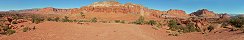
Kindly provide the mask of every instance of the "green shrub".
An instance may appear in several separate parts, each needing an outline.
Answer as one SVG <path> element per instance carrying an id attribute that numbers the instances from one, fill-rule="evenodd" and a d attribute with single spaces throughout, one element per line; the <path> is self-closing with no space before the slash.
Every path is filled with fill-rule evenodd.
<path id="1" fill-rule="evenodd" d="M 214 27 L 210 25 L 207 29 L 209 30 L 210 33 L 213 29 L 214 31 Z"/>
<path id="2" fill-rule="evenodd" d="M 6 31 L 10 29 L 11 28 L 7 26 L 3 26 L 3 31 Z"/>
<path id="3" fill-rule="evenodd" d="M 58 17 L 57 17 L 53 20 L 57 22 L 61 19 Z"/>
<path id="4" fill-rule="evenodd" d="M 229 23 L 230 23 L 236 27 L 239 28 L 243 25 L 244 25 L 244 17 L 236 17 L 231 19 L 230 19 Z"/>
<path id="5" fill-rule="evenodd" d="M 97 18 L 93 18 L 89 21 L 93 22 L 97 22 Z"/>
<path id="6" fill-rule="evenodd" d="M 45 20 L 44 19 L 44 18 L 33 16 L 32 19 L 32 23 L 36 23 L 37 24 Z"/>
<path id="7" fill-rule="evenodd" d="M 149 20 L 146 24 L 150 25 L 154 26 L 153 25 L 157 24 L 156 21 L 152 20 Z"/>
<path id="8" fill-rule="evenodd" d="M 125 20 L 116 20 L 113 22 L 118 23 L 125 23 Z"/>
<path id="9" fill-rule="evenodd" d="M 120 23 L 120 20 L 115 20 L 115 23 Z"/>
<path id="10" fill-rule="evenodd" d="M 161 23 L 157 23 L 156 27 L 161 28 L 162 26 L 162 24 Z"/>
<path id="11" fill-rule="evenodd" d="M 69 18 L 68 20 L 69 17 L 68 16 L 64 16 L 63 21 L 64 22 L 70 22 Z"/>
<path id="12" fill-rule="evenodd" d="M 123 20 L 119 23 L 125 23 L 125 20 Z"/>
<path id="13" fill-rule="evenodd" d="M 25 27 L 24 29 L 23 27 L 23 32 L 26 32 L 30 30 L 30 28 L 29 27 Z"/>
<path id="14" fill-rule="evenodd" d="M 176 31 L 180 29 L 180 27 L 183 27 L 181 25 L 177 25 L 178 23 L 174 20 L 170 20 L 169 23 L 168 27 L 171 27 L 169 29 L 173 31 Z"/>
<path id="15" fill-rule="evenodd" d="M 139 19 L 138 19 L 132 23 L 137 24 L 141 24 L 139 25 L 144 24 L 145 20 L 144 22 L 144 17 L 142 16 L 140 16 Z"/>
<path id="16" fill-rule="evenodd" d="M 6 34 L 9 35 L 13 34 L 17 31 L 13 30 L 10 29 L 6 31 Z"/>
<path id="17" fill-rule="evenodd" d="M 19 24 L 15 21 L 12 21 L 12 24 Z"/>
<path id="18" fill-rule="evenodd" d="M 78 22 L 78 20 L 73 20 L 73 22 Z"/>
<path id="19" fill-rule="evenodd" d="M 55 21 L 51 18 L 48 18 L 47 21 Z"/>

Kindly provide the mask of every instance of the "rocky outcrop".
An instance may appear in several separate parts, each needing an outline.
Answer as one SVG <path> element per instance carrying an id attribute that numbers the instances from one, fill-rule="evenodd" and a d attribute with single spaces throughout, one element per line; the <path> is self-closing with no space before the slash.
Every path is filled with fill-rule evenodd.
<path id="1" fill-rule="evenodd" d="M 171 9 L 167 11 L 164 11 L 162 15 L 163 17 L 167 17 L 172 18 L 173 17 L 174 19 L 174 17 L 187 18 L 189 15 L 184 12 L 186 11 L 174 9 Z"/>
<path id="2" fill-rule="evenodd" d="M 199 10 L 190 14 L 192 16 L 205 17 L 216 17 L 216 14 L 212 11 L 210 11 L 206 9 L 201 9 L 203 10 Z"/>
<path id="3" fill-rule="evenodd" d="M 124 4 L 120 4 L 119 2 L 114 1 L 110 1 L 108 2 L 96 2 L 90 5 L 80 8 L 80 11 L 91 12 L 95 12 L 110 13 L 142 13 L 142 12 L 147 10 L 148 9 L 140 5 L 136 4 L 128 3 Z"/>
<path id="4" fill-rule="evenodd" d="M 45 7 L 47 8 L 34 9 L 30 9 L 22 10 L 18 10 L 15 12 L 25 13 L 29 13 L 42 14 L 60 14 L 71 13 L 71 9 L 61 9 L 50 7 Z"/>

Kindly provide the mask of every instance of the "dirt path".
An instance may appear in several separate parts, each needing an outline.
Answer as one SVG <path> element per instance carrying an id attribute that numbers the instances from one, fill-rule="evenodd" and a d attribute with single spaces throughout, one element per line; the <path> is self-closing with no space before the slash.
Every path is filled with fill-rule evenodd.
<path id="1" fill-rule="evenodd" d="M 127 24 L 109 23 L 92 23 L 81 25 L 82 24 L 71 23 L 53 22 L 44 22 L 34 26 L 38 27 L 37 28 L 36 30 L 32 30 L 27 32 L 19 32 L 9 36 L 6 36 L 0 37 L 1 40 L 239 40 L 244 39 L 244 35 L 242 34 L 235 34 L 235 35 L 232 33 L 226 32 L 214 34 L 205 35 L 198 33 L 187 33 L 183 35 L 177 36 L 168 36 L 168 33 L 165 32 L 166 29 L 156 30 L 147 25 L 141 25 Z"/>

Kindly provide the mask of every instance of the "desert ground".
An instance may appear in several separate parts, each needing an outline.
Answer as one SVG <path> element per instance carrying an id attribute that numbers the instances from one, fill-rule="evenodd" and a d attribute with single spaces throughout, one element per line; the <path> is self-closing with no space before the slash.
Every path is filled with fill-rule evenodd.
<path id="1" fill-rule="evenodd" d="M 42 8 L 22 9 L 18 10 L 0 11 L 0 40 L 244 40 L 244 14 L 237 14 L 233 15 L 232 13 L 219 13 L 219 11 L 215 12 L 213 12 L 217 10 L 215 9 L 210 9 L 212 10 L 204 9 L 200 9 L 189 13 L 189 9 L 187 12 L 183 10 L 179 9 L 164 9 L 162 10 L 152 9 L 149 7 L 144 7 L 143 5 L 139 4 L 129 3 L 131 2 L 125 3 L 121 3 L 117 1 L 113 0 L 107 1 L 100 1 L 87 5 L 77 8 L 60 8 L 48 7 Z"/>
<path id="2" fill-rule="evenodd" d="M 54 22 L 49 21 L 42 23 L 38 24 L 22 23 L 23 24 L 27 24 L 30 26 L 36 26 L 36 28 L 35 30 L 31 30 L 27 32 L 18 32 L 9 36 L 1 36 L 0 40 L 183 40 L 181 39 L 188 40 L 240 40 L 244 39 L 244 37 L 243 33 L 237 34 L 240 32 L 228 32 L 224 31 L 220 33 L 216 33 L 202 34 L 199 32 L 189 33 L 183 34 L 179 36 L 169 36 L 165 29 L 156 30 L 151 27 L 153 26 L 145 25 L 125 24 L 117 23 L 90 23 L 82 24 L 72 23 L 66 22 L 68 23 L 58 22 Z"/>

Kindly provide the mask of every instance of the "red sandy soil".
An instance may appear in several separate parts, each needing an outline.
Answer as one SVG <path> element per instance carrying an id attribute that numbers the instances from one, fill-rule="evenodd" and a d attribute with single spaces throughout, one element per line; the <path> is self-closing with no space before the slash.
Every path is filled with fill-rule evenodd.
<path id="1" fill-rule="evenodd" d="M 183 34 L 179 36 L 169 36 L 167 32 L 166 34 L 166 29 L 162 29 L 158 30 L 153 29 L 152 26 L 144 25 L 127 24 L 113 23 L 90 23 L 81 25 L 81 24 L 74 23 L 52 22 L 43 22 L 45 23 L 36 24 L 32 24 L 32 26 L 35 25 L 37 29 L 36 30 L 32 30 L 27 32 L 18 32 L 12 35 L 8 36 L 1 36 L 0 39 L 3 40 L 243 40 L 244 38 L 244 34 L 238 34 L 235 32 L 230 32 L 224 31 L 221 33 L 216 33 L 202 34 L 197 32 L 195 33 L 189 33 Z"/>

